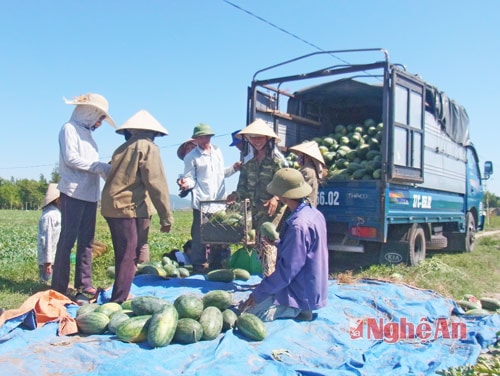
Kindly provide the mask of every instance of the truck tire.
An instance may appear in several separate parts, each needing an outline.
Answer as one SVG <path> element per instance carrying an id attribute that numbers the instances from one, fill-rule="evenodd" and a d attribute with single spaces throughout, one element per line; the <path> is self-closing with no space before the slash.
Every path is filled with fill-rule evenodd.
<path id="1" fill-rule="evenodd" d="M 476 227 L 475 220 L 473 213 L 469 212 L 467 212 L 466 217 L 466 226 L 464 250 L 468 253 L 473 251 L 475 244 Z"/>
<path id="2" fill-rule="evenodd" d="M 409 262 L 408 262 L 410 266 L 415 266 L 425 259 L 426 255 L 426 245 L 425 234 L 423 228 L 419 225 L 413 225 L 408 232 L 408 244 Z"/>
<path id="3" fill-rule="evenodd" d="M 448 245 L 448 240 L 445 236 L 441 235 L 432 235 L 429 241 L 426 242 L 426 250 L 438 250 L 445 249 Z"/>

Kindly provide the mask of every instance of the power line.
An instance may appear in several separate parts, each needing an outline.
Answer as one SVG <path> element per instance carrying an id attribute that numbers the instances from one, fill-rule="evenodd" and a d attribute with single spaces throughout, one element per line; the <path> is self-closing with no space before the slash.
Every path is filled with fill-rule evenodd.
<path id="1" fill-rule="evenodd" d="M 293 33 L 275 24 L 260 16 L 259 16 L 252 12 L 239 6 L 228 0 L 221 0 L 226 3 L 247 14 L 259 20 L 280 31 L 284 33 L 317 50 L 321 52 L 327 52 L 327 51 L 313 43 L 308 41 Z M 335 55 L 336 54 L 329 53 L 329 55 L 340 61 L 344 63 L 349 64 L 349 62 Z"/>
<path id="2" fill-rule="evenodd" d="M 322 48 L 310 42 L 309 42 L 293 33 L 290 32 L 263 18 L 227 0 L 222 0 L 226 3 L 256 18 L 265 23 L 298 40 L 320 51 L 325 52 Z"/>
<path id="3" fill-rule="evenodd" d="M 10 170 L 27 169 L 38 168 L 53 167 L 58 165 L 58 161 L 54 163 L 46 164 L 33 165 L 21 166 L 1 167 L 0 165 L 0 170 Z M 164 146 L 159 146 L 159 149 L 167 149 L 179 147 L 182 143 L 175 143 L 177 144 L 173 144 Z M 217 138 L 224 137 L 230 135 L 230 133 L 226 133 L 222 134 L 214 135 L 213 138 Z M 100 157 L 99 160 L 109 160 L 110 156 L 106 157 Z"/>

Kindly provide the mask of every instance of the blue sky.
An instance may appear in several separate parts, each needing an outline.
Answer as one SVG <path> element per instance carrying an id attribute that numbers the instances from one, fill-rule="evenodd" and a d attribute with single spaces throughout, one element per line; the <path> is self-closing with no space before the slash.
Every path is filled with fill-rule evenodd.
<path id="1" fill-rule="evenodd" d="M 70 98 L 88 92 L 102 93 L 110 102 L 110 112 L 119 125 L 140 109 L 146 109 L 168 129 L 169 136 L 157 138 L 172 194 L 178 191 L 174 181 L 184 166 L 176 156 L 177 146 L 190 136 L 193 128 L 199 122 L 210 123 L 216 134 L 212 142 L 222 148 L 227 165 L 237 160 L 238 152 L 229 146 L 231 132 L 246 125 L 246 89 L 258 69 L 298 56 L 317 51 L 311 44 L 327 50 L 380 47 L 389 50 L 391 61 L 405 64 L 409 72 L 416 73 L 466 107 L 471 121 L 471 138 L 478 150 L 481 161 L 490 160 L 500 169 L 498 121 L 500 77 L 500 29 L 498 25 L 499 1 L 430 0 L 230 0 L 231 2 L 310 43 L 306 43 L 221 0 L 85 1 L 3 1 L 0 6 L 0 50 L 0 119 L 3 135 L 0 140 L 0 178 L 37 179 L 43 173 L 48 179 L 58 160 L 58 133 L 63 123 L 69 119 L 73 108 L 63 103 L 62 97 Z M 102 160 L 106 162 L 123 139 L 106 124 L 94 133 Z M 500 176 L 494 175 L 487 183 L 488 190 L 500 196 Z M 227 182 L 229 191 L 234 188 L 236 181 L 235 176 Z"/>

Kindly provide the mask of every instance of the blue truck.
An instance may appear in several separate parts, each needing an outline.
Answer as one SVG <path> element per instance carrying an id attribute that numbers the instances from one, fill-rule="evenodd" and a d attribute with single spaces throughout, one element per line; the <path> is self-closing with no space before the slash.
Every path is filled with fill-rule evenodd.
<path id="1" fill-rule="evenodd" d="M 482 230 L 485 222 L 483 182 L 493 173 L 492 162 L 486 161 L 481 172 L 477 153 L 469 137 L 469 120 L 466 110 L 442 91 L 417 75 L 409 73 L 404 65 L 391 63 L 387 51 L 381 48 L 328 51 L 312 53 L 269 66 L 256 72 L 248 89 L 247 122 L 260 118 L 270 125 L 280 138 L 279 146 L 283 150 L 307 140 L 316 140 L 328 166 L 328 172 L 318 192 L 318 208 L 327 219 L 329 251 L 362 254 L 381 263 L 416 265 L 426 257 L 426 252 L 436 250 L 470 252 L 474 249 L 476 232 Z"/>

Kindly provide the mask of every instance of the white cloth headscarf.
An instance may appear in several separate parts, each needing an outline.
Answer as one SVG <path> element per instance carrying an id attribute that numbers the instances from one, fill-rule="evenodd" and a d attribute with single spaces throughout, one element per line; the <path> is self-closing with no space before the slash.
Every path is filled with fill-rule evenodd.
<path id="1" fill-rule="evenodd" d="M 101 117 L 107 115 L 103 111 L 93 106 L 85 105 L 77 105 L 74 110 L 71 117 L 70 122 L 76 125 L 82 126 L 88 129 L 92 129 L 97 122 Z"/>

